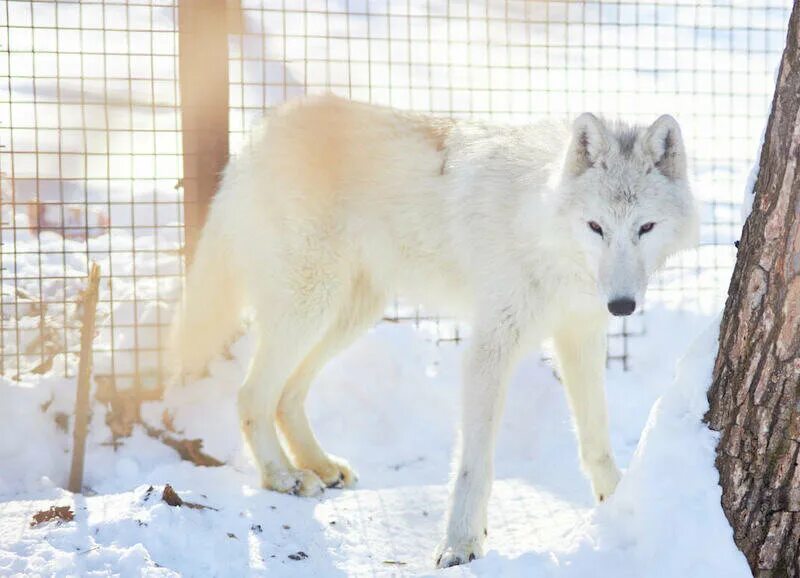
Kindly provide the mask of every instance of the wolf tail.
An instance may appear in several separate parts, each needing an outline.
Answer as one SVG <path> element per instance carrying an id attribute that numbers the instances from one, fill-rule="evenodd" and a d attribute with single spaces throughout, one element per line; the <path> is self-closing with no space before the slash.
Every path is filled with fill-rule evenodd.
<path id="1" fill-rule="evenodd" d="M 226 237 L 212 206 L 207 223 L 203 230 L 186 277 L 182 301 L 176 313 L 171 332 L 172 355 L 170 355 L 173 379 L 185 374 L 200 375 L 212 357 L 219 352 L 240 326 L 243 303 L 242 279 L 237 267 L 232 263 L 234 255 L 230 249 L 230 241 Z"/>

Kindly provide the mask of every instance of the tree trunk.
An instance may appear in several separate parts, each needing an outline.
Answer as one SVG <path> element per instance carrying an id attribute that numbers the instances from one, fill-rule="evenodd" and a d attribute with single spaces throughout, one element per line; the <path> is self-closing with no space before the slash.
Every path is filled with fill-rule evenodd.
<path id="1" fill-rule="evenodd" d="M 800 453 L 800 276 L 800 77 L 800 2 L 795 1 L 771 112 L 761 156 L 753 209 L 746 223 L 720 329 L 719 348 L 709 395 L 710 409 L 705 418 L 712 429 L 721 432 L 716 461 L 720 476 L 723 509 L 733 528 L 736 545 L 743 551 L 755 576 L 800 576 Z"/>

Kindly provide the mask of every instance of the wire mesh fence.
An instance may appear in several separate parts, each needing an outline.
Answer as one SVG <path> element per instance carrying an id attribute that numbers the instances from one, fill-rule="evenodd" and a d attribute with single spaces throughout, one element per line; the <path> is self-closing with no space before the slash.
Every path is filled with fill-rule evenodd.
<path id="1" fill-rule="evenodd" d="M 450 116 L 520 124 L 545 115 L 569 118 L 587 110 L 638 122 L 650 122 L 666 111 L 676 116 L 682 125 L 692 161 L 692 181 L 702 204 L 702 248 L 671 263 L 657 281 L 655 299 L 707 309 L 719 306 L 735 255 L 733 244 L 740 224 L 738 209 L 768 111 L 775 67 L 783 47 L 790 2 L 555 2 L 551 1 L 373 2 L 352 0 L 348 2 L 243 2 L 245 33 L 231 38 L 231 126 L 233 151 L 239 145 L 248 125 L 265 109 L 300 94 L 330 92 L 361 100 Z M 616 321 L 610 332 L 610 359 L 627 363 L 629 339 L 645 330 L 642 317 Z M 417 315 L 405 308 L 396 315 L 416 319 Z"/>
<path id="2" fill-rule="evenodd" d="M 100 264 L 104 280 L 101 287 L 95 372 L 99 376 L 115 377 L 130 384 L 157 379 L 169 295 L 173 295 L 183 273 L 179 251 L 182 245 L 181 156 L 177 72 L 177 7 L 174 2 L 74 2 L 8 1 L 2 5 L 2 59 L 0 167 L 2 174 L 2 248 L 0 255 L 2 298 L 0 373 L 10 376 L 51 371 L 73 376 L 79 340 L 79 297 L 91 260 Z"/>
<path id="3" fill-rule="evenodd" d="M 253 121 L 274 105 L 303 94 L 329 92 L 360 100 L 455 117 L 521 124 L 543 116 L 571 117 L 585 110 L 645 123 L 668 111 L 680 120 L 689 152 L 695 193 L 702 202 L 702 247 L 673 261 L 659 277 L 650 299 L 669 306 L 708 309 L 720 306 L 735 255 L 741 197 L 767 115 L 791 4 L 788 0 L 687 2 L 626 0 L 616 2 L 372 0 L 243 0 L 229 39 L 229 120 L 231 153 L 236 153 Z M 5 0 L 2 5 L 0 73 L 0 171 L 2 175 L 2 246 L 0 268 L 2 295 L 0 373 L 13 376 L 29 372 L 72 372 L 78 340 L 79 289 L 92 259 L 104 268 L 96 373 L 137 386 L 158 380 L 165 325 L 183 271 L 184 211 L 179 66 L 179 0 L 155 0 L 62 2 Z M 615 323 L 610 333 L 610 359 L 627 363 L 629 341 L 644 331 L 645 316 Z M 387 316 L 431 327 L 439 340 L 460 339 L 459 328 L 401 303 Z"/>

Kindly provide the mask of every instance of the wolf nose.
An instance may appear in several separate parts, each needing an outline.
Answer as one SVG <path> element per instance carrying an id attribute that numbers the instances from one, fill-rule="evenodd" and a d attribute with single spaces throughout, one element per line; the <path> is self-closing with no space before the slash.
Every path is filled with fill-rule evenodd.
<path id="1" fill-rule="evenodd" d="M 615 316 L 627 316 L 634 312 L 636 305 L 635 300 L 628 298 L 619 298 L 613 300 L 608 303 L 608 311 Z"/>

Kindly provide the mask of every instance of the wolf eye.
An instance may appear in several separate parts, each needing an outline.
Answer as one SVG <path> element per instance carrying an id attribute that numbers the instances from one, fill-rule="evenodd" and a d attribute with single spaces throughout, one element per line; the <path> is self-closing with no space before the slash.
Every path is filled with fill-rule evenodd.
<path id="1" fill-rule="evenodd" d="M 656 223 L 652 222 L 648 222 L 641 226 L 639 230 L 639 236 L 643 235 L 652 231 Z"/>
<path id="2" fill-rule="evenodd" d="M 589 221 L 587 224 L 592 231 L 602 237 L 603 235 L 603 230 L 602 228 L 597 222 L 593 221 Z"/>

